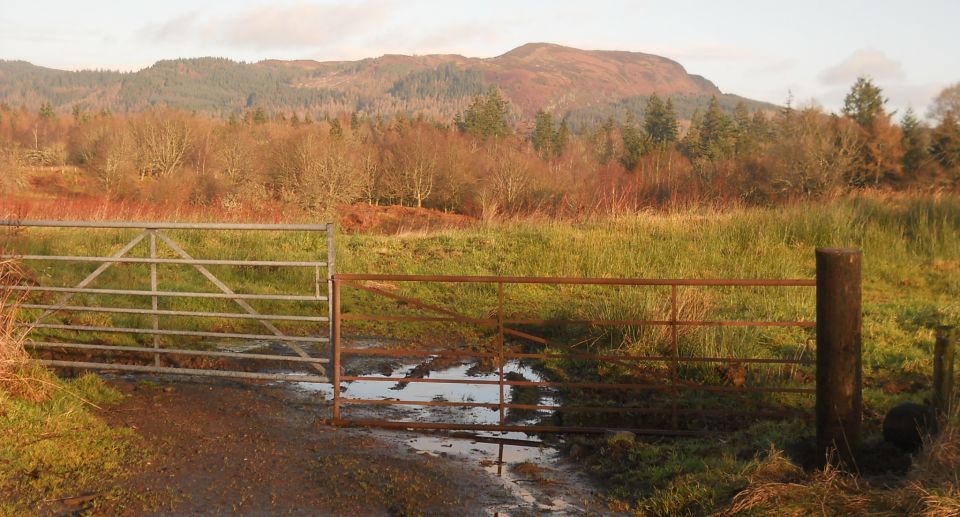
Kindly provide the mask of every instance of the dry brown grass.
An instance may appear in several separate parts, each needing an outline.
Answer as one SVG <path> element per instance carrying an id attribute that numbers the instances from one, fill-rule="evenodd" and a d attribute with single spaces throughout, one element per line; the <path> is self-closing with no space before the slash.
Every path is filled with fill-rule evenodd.
<path id="1" fill-rule="evenodd" d="M 781 451 L 772 448 L 750 477 L 748 486 L 735 497 L 729 507 L 716 514 L 722 516 L 746 514 L 751 515 L 873 515 L 877 516 L 912 515 L 928 517 L 960 517 L 960 411 L 953 413 L 942 433 L 930 440 L 916 457 L 906 478 L 899 480 L 881 479 L 868 479 L 830 467 L 810 473 L 804 471 L 784 457 Z"/>
<path id="2" fill-rule="evenodd" d="M 38 402 L 48 397 L 55 385 L 50 377 L 49 371 L 31 361 L 24 348 L 26 329 L 18 324 L 18 307 L 22 298 L 19 292 L 8 290 L 0 290 L 0 392 Z M 9 285 L 17 282 L 21 276 L 20 270 L 15 262 L 8 260 L 0 261 L 0 285 Z"/>
<path id="3" fill-rule="evenodd" d="M 927 444 L 916 459 L 908 477 L 907 489 L 916 496 L 920 514 L 930 516 L 960 516 L 960 404 L 954 404 L 955 410 L 950 421 L 941 434 Z"/>

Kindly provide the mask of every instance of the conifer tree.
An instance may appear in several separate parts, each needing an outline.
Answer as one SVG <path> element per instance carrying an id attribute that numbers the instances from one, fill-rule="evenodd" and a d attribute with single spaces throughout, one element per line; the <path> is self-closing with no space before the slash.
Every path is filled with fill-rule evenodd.
<path id="1" fill-rule="evenodd" d="M 39 112 L 40 117 L 46 119 L 53 119 L 56 115 L 55 111 L 52 105 L 49 101 L 45 101 L 41 106 Z"/>
<path id="2" fill-rule="evenodd" d="M 635 171 L 640 162 L 645 150 L 645 142 L 644 136 L 641 131 L 636 125 L 632 113 L 628 113 L 627 120 L 621 127 L 621 134 L 623 145 L 623 153 L 620 159 L 621 164 L 629 171 Z"/>
<path id="3" fill-rule="evenodd" d="M 565 150 L 570 136 L 568 121 L 565 115 L 561 120 L 560 125 L 554 136 L 554 152 L 555 156 L 561 156 Z"/>
<path id="4" fill-rule="evenodd" d="M 942 167 L 949 170 L 955 175 L 959 172 L 960 166 L 960 124 L 956 114 L 952 111 L 948 111 L 944 115 L 940 123 L 933 132 L 932 137 L 932 153 Z"/>
<path id="5" fill-rule="evenodd" d="M 703 123 L 703 113 L 698 107 L 691 116 L 690 126 L 682 142 L 681 148 L 685 156 L 690 159 L 694 160 L 702 156 L 702 140 L 701 127 Z"/>
<path id="6" fill-rule="evenodd" d="M 461 131 L 478 135 L 485 139 L 493 137 L 502 137 L 510 134 L 508 119 L 509 108 L 499 89 L 491 86 L 486 95 L 478 95 L 464 113 L 456 122 Z"/>
<path id="7" fill-rule="evenodd" d="M 843 113 L 853 119 L 862 127 L 869 127 L 878 116 L 884 115 L 884 105 L 887 101 L 882 95 L 882 90 L 866 77 L 859 77 L 844 100 Z"/>
<path id="8" fill-rule="evenodd" d="M 916 117 L 912 108 L 908 108 L 905 113 L 901 121 L 902 141 L 902 145 L 904 150 L 903 161 L 904 172 L 909 175 L 915 174 L 923 163 L 929 158 L 930 148 L 930 140 L 928 132 L 919 119 Z"/>
<path id="9" fill-rule="evenodd" d="M 711 161 L 722 160 L 732 155 L 735 147 L 735 134 L 733 122 L 721 109 L 718 99 L 713 96 L 703 117 L 703 121 L 700 127 L 700 154 Z"/>
<path id="10" fill-rule="evenodd" d="M 535 124 L 535 128 L 531 138 L 534 148 L 542 159 L 548 159 L 553 156 L 555 152 L 556 130 L 555 130 L 552 116 L 548 113 L 541 110 L 536 114 Z"/>
<path id="11" fill-rule="evenodd" d="M 647 135 L 654 144 L 661 146 L 668 144 L 676 140 L 678 131 L 675 111 L 671 99 L 668 98 L 665 104 L 655 93 L 648 100 L 644 116 L 644 128 Z"/>

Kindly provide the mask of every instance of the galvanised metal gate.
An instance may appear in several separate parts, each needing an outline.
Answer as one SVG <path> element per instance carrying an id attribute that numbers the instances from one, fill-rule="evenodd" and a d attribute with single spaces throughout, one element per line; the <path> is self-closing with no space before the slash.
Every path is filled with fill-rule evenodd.
<path id="1" fill-rule="evenodd" d="M 110 222 L 2 221 L 7 230 L 0 240 L 1 257 L 21 261 L 25 272 L 19 283 L 0 288 L 26 292 L 21 308 L 30 318 L 27 344 L 46 366 L 273 380 L 326 382 L 332 332 L 332 281 L 335 265 L 334 228 L 332 224 L 255 224 Z M 196 258 L 184 243 L 192 242 L 201 254 L 215 243 L 226 258 Z M 304 260 L 285 260 L 292 253 L 306 255 Z M 231 283 L 244 285 L 249 292 L 238 292 Z"/>

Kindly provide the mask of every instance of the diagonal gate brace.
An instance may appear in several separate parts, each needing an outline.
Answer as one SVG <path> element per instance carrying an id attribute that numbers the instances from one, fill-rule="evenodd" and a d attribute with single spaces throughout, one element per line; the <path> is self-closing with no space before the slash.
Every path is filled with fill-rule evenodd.
<path id="1" fill-rule="evenodd" d="M 202 265 L 193 263 L 193 267 L 224 293 L 230 295 L 236 294 L 233 290 Z M 186 260 L 193 260 L 195 259 L 174 241 L 161 231 L 157 230 L 156 235 L 174 251 Z M 244 300 L 240 298 L 233 298 L 234 302 L 250 315 L 255 316 L 261 315 L 257 310 Z M 268 320 L 258 320 L 262 325 L 276 336 L 285 337 L 285 334 Z M 283 343 L 300 356 L 304 358 L 312 357 L 301 347 L 295 343 L 291 342 Z M 321 374 L 326 375 L 325 369 L 321 364 L 315 363 L 311 363 L 312 367 L 318 370 Z"/>
<path id="2" fill-rule="evenodd" d="M 70 300 L 78 293 L 67 293 L 57 302 L 56 306 L 46 310 L 34 321 L 34 325 L 40 323 L 43 319 L 65 307 Z M 115 264 L 115 262 L 105 262 L 96 269 L 76 285 L 75 288 L 82 289 L 86 287 L 101 274 Z M 139 234 L 125 246 L 109 257 L 111 258 L 120 258 L 125 255 L 145 238 L 150 232 L 146 231 Z"/>

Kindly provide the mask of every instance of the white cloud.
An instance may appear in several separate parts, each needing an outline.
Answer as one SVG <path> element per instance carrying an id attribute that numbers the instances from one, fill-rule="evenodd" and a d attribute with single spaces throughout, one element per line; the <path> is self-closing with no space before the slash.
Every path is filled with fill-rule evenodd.
<path id="1" fill-rule="evenodd" d="M 345 5 L 321 5 L 304 3 L 284 4 L 272 4 L 255 6 L 225 17 L 205 17 L 196 12 L 187 13 L 159 24 L 154 24 L 144 27 L 143 34 L 150 39 L 163 42 L 180 42 L 184 40 L 209 44 L 221 44 L 236 48 L 246 48 L 260 50 L 284 50 L 313 48 L 339 44 L 346 40 L 351 40 L 376 28 L 389 17 L 390 5 L 389 0 L 366 0 L 358 3 Z"/>
<path id="2" fill-rule="evenodd" d="M 841 85 L 851 83 L 861 76 L 866 76 L 879 80 L 900 80 L 906 78 L 901 62 L 891 58 L 880 50 L 868 48 L 856 51 L 839 63 L 823 70 L 819 75 L 819 79 L 823 84 L 832 85 Z"/>

